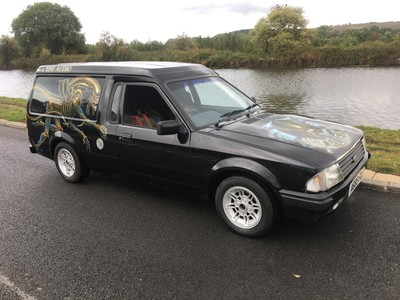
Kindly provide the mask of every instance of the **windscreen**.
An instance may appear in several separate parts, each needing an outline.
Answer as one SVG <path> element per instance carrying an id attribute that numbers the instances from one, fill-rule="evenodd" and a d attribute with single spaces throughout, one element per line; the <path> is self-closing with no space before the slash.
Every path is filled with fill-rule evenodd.
<path id="1" fill-rule="evenodd" d="M 175 101 L 180 110 L 196 127 L 200 127 L 218 122 L 221 116 L 230 112 L 243 110 L 253 103 L 249 98 L 224 80 L 218 77 L 210 77 L 206 78 L 194 79 L 170 83 L 168 85 L 169 89 L 172 93 Z"/>

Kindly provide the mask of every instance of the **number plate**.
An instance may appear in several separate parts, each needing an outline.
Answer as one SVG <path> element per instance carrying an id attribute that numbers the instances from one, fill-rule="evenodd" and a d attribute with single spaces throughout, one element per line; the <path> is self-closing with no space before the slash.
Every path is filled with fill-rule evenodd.
<path id="1" fill-rule="evenodd" d="M 359 184 L 362 181 L 363 177 L 364 168 L 363 168 L 354 179 L 350 185 L 349 192 L 349 196 L 350 196 Z"/>

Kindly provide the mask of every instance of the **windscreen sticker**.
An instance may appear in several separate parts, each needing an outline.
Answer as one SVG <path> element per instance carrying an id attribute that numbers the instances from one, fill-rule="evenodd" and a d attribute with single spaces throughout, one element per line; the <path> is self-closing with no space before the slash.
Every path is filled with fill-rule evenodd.
<path id="1" fill-rule="evenodd" d="M 40 66 L 37 70 L 37 72 L 48 72 L 63 73 L 67 73 L 71 72 L 72 68 L 72 66 Z"/>

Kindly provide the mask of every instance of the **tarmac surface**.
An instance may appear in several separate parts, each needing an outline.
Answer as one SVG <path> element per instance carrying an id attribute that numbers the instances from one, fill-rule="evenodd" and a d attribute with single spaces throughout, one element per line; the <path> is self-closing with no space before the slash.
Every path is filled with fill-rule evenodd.
<path id="1" fill-rule="evenodd" d="M 246 238 L 233 233 L 223 224 L 212 205 L 184 194 L 151 186 L 128 182 L 94 172 L 83 184 L 68 184 L 59 175 L 52 161 L 29 152 L 26 132 L 0 126 L 0 278 L 0 299 L 182 299 L 400 299 L 400 198 L 399 194 L 359 188 L 329 217 L 316 223 L 309 223 L 284 220 L 266 237 L 256 239 Z"/>

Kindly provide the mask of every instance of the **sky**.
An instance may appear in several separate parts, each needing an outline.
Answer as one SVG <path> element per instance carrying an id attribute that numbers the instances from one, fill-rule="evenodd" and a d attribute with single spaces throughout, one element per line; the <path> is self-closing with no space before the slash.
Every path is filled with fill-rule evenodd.
<path id="1" fill-rule="evenodd" d="M 336 25 L 375 22 L 400 21 L 400 1 L 390 0 L 371 1 L 347 0 L 288 0 L 284 1 L 244 0 L 150 0 L 130 1 L 122 0 L 100 1 L 78 0 L 46 0 L 50 2 L 68 6 L 81 22 L 82 26 L 81 32 L 85 34 L 87 44 L 95 44 L 100 38 L 102 33 L 107 32 L 127 42 L 135 40 L 146 42 L 154 40 L 163 42 L 183 34 L 192 37 L 198 36 L 211 37 L 217 34 L 243 29 L 253 29 L 259 19 L 267 15 L 273 6 L 278 4 L 299 7 L 303 8 L 304 16 L 308 21 L 308 27 L 312 28 L 324 25 Z M 0 10 L 0 35 L 8 35 L 12 36 L 11 27 L 12 20 L 25 10 L 27 6 L 42 1 L 14 0 L 12 4 L 3 1 Z"/>

